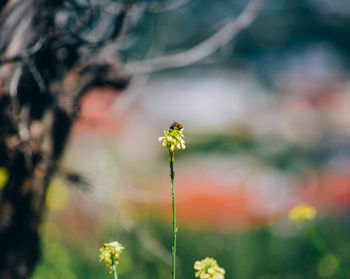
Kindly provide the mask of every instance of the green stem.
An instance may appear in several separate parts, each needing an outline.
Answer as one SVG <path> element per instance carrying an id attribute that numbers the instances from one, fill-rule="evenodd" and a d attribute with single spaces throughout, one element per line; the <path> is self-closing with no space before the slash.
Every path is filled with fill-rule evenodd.
<path id="1" fill-rule="evenodd" d="M 172 256 L 172 279 L 175 279 L 176 256 L 176 231 L 177 233 L 176 220 L 175 202 L 175 198 L 174 179 L 174 152 L 172 151 L 170 151 L 170 156 L 169 160 L 170 166 L 170 172 L 172 191 L 172 200 L 173 220 L 173 237 Z"/>
<path id="2" fill-rule="evenodd" d="M 116 267 L 116 265 L 114 265 L 114 275 L 115 279 L 118 279 Z"/>

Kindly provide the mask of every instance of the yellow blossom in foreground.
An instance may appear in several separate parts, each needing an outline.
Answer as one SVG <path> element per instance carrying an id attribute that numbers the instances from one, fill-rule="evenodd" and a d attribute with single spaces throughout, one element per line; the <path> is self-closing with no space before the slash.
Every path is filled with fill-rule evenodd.
<path id="1" fill-rule="evenodd" d="M 307 205 L 309 204 L 304 203 L 291 209 L 289 212 L 289 218 L 291 221 L 295 221 L 298 223 L 303 223 L 310 220 L 314 219 L 316 216 L 316 210 L 314 207 Z"/>
<path id="2" fill-rule="evenodd" d="M 99 261 L 104 261 L 106 266 L 111 268 L 110 269 L 110 273 L 113 273 L 114 271 L 115 266 L 119 263 L 119 257 L 122 252 L 124 248 L 119 242 L 115 241 L 116 242 L 105 243 L 102 248 L 99 249 L 100 253 L 99 257 Z"/>
<path id="3" fill-rule="evenodd" d="M 223 268 L 219 267 L 217 262 L 215 259 L 206 257 L 206 258 L 200 261 L 196 261 L 194 265 L 194 269 L 196 270 L 195 275 L 196 278 L 205 279 L 224 279 L 225 271 Z"/>
<path id="4" fill-rule="evenodd" d="M 167 131 L 164 131 L 164 136 L 159 138 L 158 140 L 163 142 L 163 147 L 167 148 L 171 153 L 178 149 L 186 149 L 183 132 L 183 128 L 180 123 L 174 122 Z"/>

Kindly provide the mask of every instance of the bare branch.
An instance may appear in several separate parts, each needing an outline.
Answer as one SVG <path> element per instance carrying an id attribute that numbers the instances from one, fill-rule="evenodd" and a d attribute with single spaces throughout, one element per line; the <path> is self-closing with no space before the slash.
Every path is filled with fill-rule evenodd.
<path id="1" fill-rule="evenodd" d="M 17 90 L 19 81 L 23 71 L 22 65 L 20 66 L 18 66 L 14 71 L 14 73 L 10 83 L 10 94 L 13 98 L 14 97 L 17 95 Z"/>
<path id="2" fill-rule="evenodd" d="M 84 28 L 88 25 L 88 21 L 90 21 L 94 19 L 91 15 L 87 21 L 83 21 L 81 25 L 74 31 L 64 31 L 61 35 L 64 39 L 64 43 L 57 42 L 51 45 L 51 49 L 57 49 L 64 46 L 64 45 L 68 44 L 69 39 L 73 39 L 73 43 L 80 45 L 84 45 L 95 50 L 111 42 L 119 37 L 122 31 L 123 33 L 127 15 L 132 7 L 132 4 L 126 3 L 120 7 L 120 12 L 116 16 L 115 21 L 113 24 L 111 32 L 101 39 L 96 42 L 92 42 L 85 39 L 78 35 L 82 30 Z M 46 44 L 48 40 L 53 38 L 45 37 L 41 37 L 34 45 L 27 50 L 17 55 L 11 57 L 5 58 L 0 59 L 0 65 L 9 63 L 24 62 L 41 51 Z M 74 8 L 78 9 L 82 8 L 72 0 L 70 3 L 75 3 Z M 68 37 L 62 35 L 67 32 Z"/>
<path id="3" fill-rule="evenodd" d="M 25 62 L 32 75 L 38 86 L 42 94 L 47 93 L 47 88 L 46 84 L 35 63 L 32 59 L 28 58 L 29 59 L 25 59 Z"/>
<path id="4" fill-rule="evenodd" d="M 218 31 L 213 35 L 199 44 L 185 51 L 179 53 L 156 57 L 140 61 L 132 61 L 125 65 L 126 71 L 135 74 L 145 74 L 165 69 L 183 67 L 197 62 L 207 57 L 234 39 L 238 34 L 252 23 L 256 17 L 260 9 L 263 0 L 250 0 L 243 12 L 236 18 L 231 20 L 227 23 Z"/>
<path id="5" fill-rule="evenodd" d="M 22 62 L 27 59 L 39 52 L 43 47 L 45 44 L 47 40 L 47 38 L 43 37 L 41 37 L 33 46 L 28 49 L 25 53 L 8 58 L 0 59 L 0 65 L 8 63 L 21 62 Z"/>

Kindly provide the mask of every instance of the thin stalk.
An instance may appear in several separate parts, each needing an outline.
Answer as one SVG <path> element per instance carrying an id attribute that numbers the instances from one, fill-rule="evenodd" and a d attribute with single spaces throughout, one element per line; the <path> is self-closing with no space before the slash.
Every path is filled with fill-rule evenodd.
<path id="1" fill-rule="evenodd" d="M 116 267 L 116 265 L 114 265 L 114 275 L 115 279 L 118 279 Z"/>
<path id="2" fill-rule="evenodd" d="M 176 231 L 177 233 L 176 220 L 175 202 L 175 198 L 174 179 L 174 152 L 172 151 L 170 151 L 170 156 L 169 160 L 170 166 L 170 172 L 172 191 L 172 200 L 173 220 L 173 237 L 172 256 L 172 279 L 175 279 L 176 259 Z"/>
<path id="3" fill-rule="evenodd" d="M 112 255 L 112 262 L 114 277 L 116 279 L 118 279 L 117 274 L 117 269 L 116 264 L 115 257 L 116 256 Z"/>

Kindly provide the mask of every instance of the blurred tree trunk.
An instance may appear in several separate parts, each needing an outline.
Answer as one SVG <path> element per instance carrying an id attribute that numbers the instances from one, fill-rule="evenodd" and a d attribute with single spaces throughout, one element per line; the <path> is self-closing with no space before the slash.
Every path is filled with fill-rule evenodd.
<path id="1" fill-rule="evenodd" d="M 114 42 L 120 33 L 125 16 L 131 3 L 126 3 L 114 19 L 112 29 L 104 38 L 97 42 L 90 43 L 78 35 L 93 21 L 93 12 L 79 7 L 78 2 L 59 0 L 34 0 L 12 1 L 1 1 L 0 8 L 0 166 L 8 170 L 9 176 L 6 184 L 1 186 L 0 202 L 0 279 L 28 278 L 39 258 L 39 237 L 38 232 L 45 210 L 45 197 L 48 185 L 55 171 L 73 122 L 77 116 L 79 100 L 92 86 L 112 86 L 121 90 L 127 86 L 127 78 L 120 73 L 120 64 L 114 56 L 103 59 L 99 58 L 106 45 Z M 66 19 L 63 14 L 68 8 L 82 14 L 82 18 L 72 30 L 68 30 L 63 23 Z"/>

